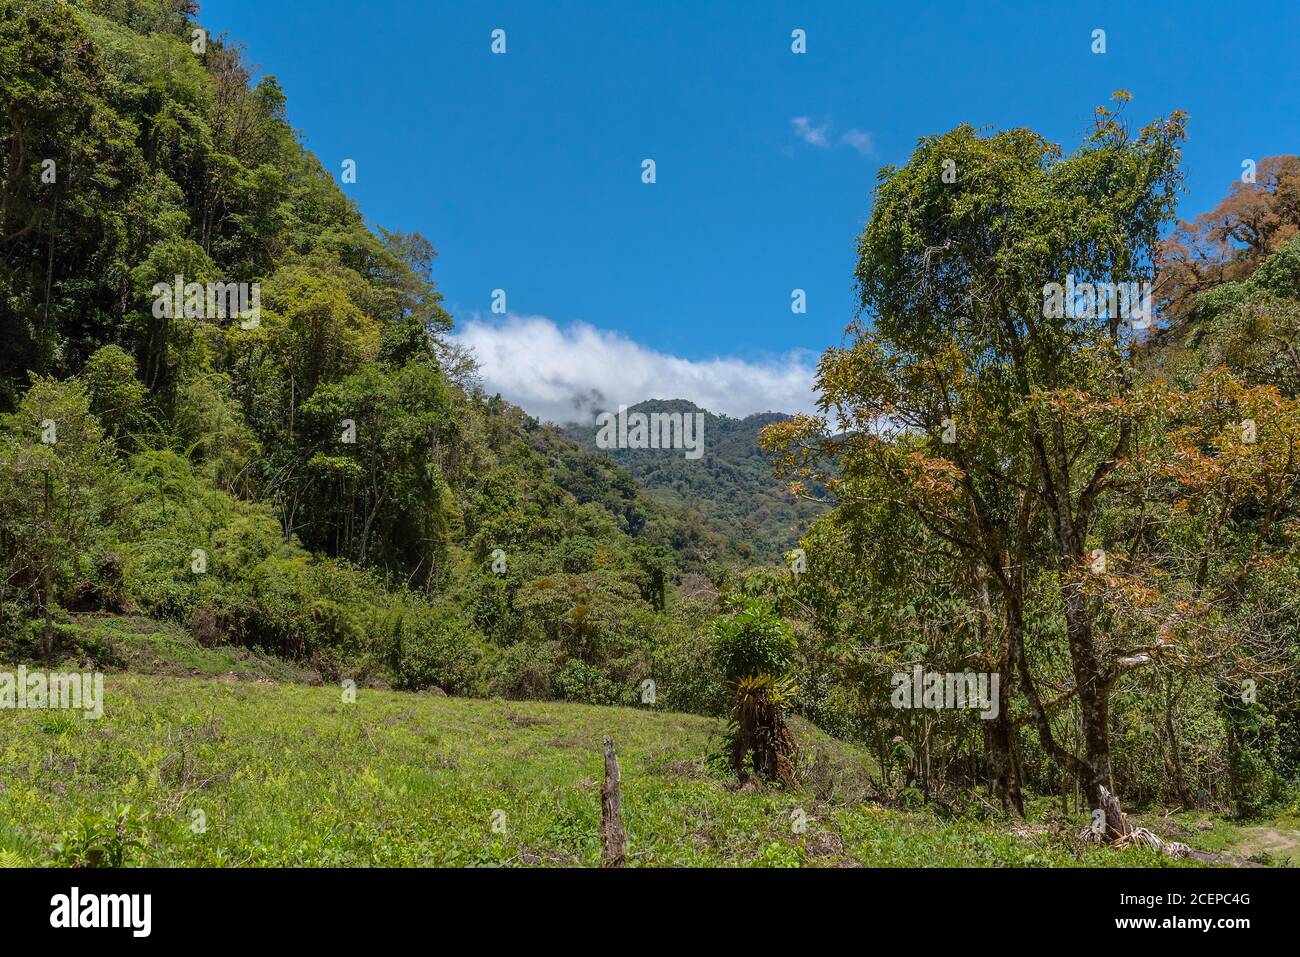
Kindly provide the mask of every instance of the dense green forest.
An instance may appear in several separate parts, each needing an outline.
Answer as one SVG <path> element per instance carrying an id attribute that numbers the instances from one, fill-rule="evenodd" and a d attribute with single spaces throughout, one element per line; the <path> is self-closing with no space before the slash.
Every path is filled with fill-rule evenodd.
<path id="1" fill-rule="evenodd" d="M 1118 105 L 1099 108 L 1093 133 L 1069 154 L 1027 129 L 990 133 L 963 126 L 921 141 L 906 166 L 882 169 L 855 261 L 862 316 L 818 367 L 819 416 L 707 417 L 705 456 L 596 449 L 591 430 L 545 425 L 481 387 L 473 357 L 457 349 L 437 285 L 435 247 L 423 235 L 372 228 L 290 126 L 285 95 L 270 73 L 253 84 L 235 48 L 198 30 L 196 5 L 125 0 L 0 0 L 0 660 L 125 667 L 100 621 L 129 615 L 187 635 L 202 648 L 239 648 L 291 664 L 305 680 L 474 697 L 552 700 L 723 716 L 731 772 L 792 787 L 816 772 L 788 728 L 794 717 L 862 750 L 871 767 L 860 797 L 972 816 L 1032 815 L 1038 797 L 1069 814 L 1103 812 L 1098 839 L 1125 839 L 1129 809 L 1208 806 L 1244 816 L 1300 807 L 1300 159 L 1274 156 L 1200 218 L 1177 220 L 1182 115 L 1130 130 Z M 1150 277 L 1159 321 L 1137 332 L 1112 316 L 1047 315 L 1043 286 L 1072 277 Z M 898 705 L 898 674 L 997 675 L 989 720 L 973 710 Z M 236 284 L 257 285 L 256 306 L 212 310 Z M 653 401 L 643 408 L 698 412 L 690 403 Z"/>
<path id="2" fill-rule="evenodd" d="M 620 470 L 476 387 L 472 364 L 444 337 L 451 324 L 431 276 L 435 250 L 422 236 L 367 230 L 360 212 L 297 141 L 273 76 L 251 87 L 236 54 L 211 37 L 196 55 L 186 12 L 160 14 L 158 4 L 7 4 L 3 21 L 4 257 L 0 404 L 5 405 L 3 635 L 12 655 L 64 653 L 65 612 L 112 609 L 182 621 L 205 641 L 245 645 L 313 663 L 323 677 L 386 681 L 399 687 L 633 702 L 657 648 L 687 645 L 691 622 L 664 614 L 669 581 L 721 567 L 740 550 L 684 511 L 655 504 Z M 257 323 L 157 314 L 155 285 L 178 276 L 197 283 L 258 282 L 262 303 Z M 40 443 L 41 422 L 57 422 L 57 442 Z"/>

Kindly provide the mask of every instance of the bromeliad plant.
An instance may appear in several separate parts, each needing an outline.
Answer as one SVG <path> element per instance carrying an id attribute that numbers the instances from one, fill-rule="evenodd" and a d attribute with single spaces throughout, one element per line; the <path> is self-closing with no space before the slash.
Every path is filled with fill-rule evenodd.
<path id="1" fill-rule="evenodd" d="M 714 620 L 712 626 L 718 660 L 731 690 L 731 707 L 729 734 L 733 767 L 743 784 L 753 774 L 766 781 L 794 783 L 796 744 L 784 721 L 784 712 L 795 692 L 791 671 L 794 663 L 796 644 L 790 627 L 765 600 L 741 597 L 732 601 L 732 613 Z"/>

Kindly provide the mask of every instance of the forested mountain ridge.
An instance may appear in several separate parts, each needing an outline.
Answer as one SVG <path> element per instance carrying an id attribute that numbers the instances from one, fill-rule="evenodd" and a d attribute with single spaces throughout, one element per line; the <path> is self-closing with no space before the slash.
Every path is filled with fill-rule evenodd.
<path id="1" fill-rule="evenodd" d="M 435 284 L 435 247 L 421 235 L 375 228 L 289 126 L 285 95 L 271 74 L 253 84 L 235 49 L 203 32 L 192 2 L 0 0 L 0 545 L 0 660 L 95 668 L 130 667 L 120 621 L 200 662 L 275 659 L 265 672 L 412 691 L 641 707 L 725 717 L 714 753 L 693 752 L 699 771 L 834 794 L 834 773 L 804 751 L 785 720 L 796 713 L 861 750 L 854 800 L 939 808 L 950 817 L 1032 816 L 1045 796 L 1064 836 L 1051 859 L 1072 858 L 1079 842 L 1133 845 L 1124 809 L 1202 808 L 1246 815 L 1300 808 L 1300 247 L 1292 158 L 1279 157 L 1264 182 L 1233 190 L 1214 249 L 1179 253 L 1175 211 L 1186 118 L 1177 112 L 1133 133 L 1108 106 L 1071 153 L 1030 130 L 977 131 L 968 125 L 921 139 L 903 166 L 882 168 L 855 260 L 861 318 L 818 365 L 818 415 L 718 417 L 676 398 L 631 409 L 704 417 L 703 452 L 597 448 L 594 429 L 548 427 L 481 387 Z M 1044 287 L 1079 275 L 1106 282 L 1145 279 L 1148 266 L 1171 277 L 1152 332 L 1136 332 L 1124 316 L 1047 309 Z M 511 722 L 496 705 L 430 709 Z M 968 676 L 992 698 L 943 698 Z M 797 541 L 802 563 L 776 562 Z"/>
<path id="2" fill-rule="evenodd" d="M 703 454 L 699 461 L 686 459 L 681 450 L 621 448 L 598 450 L 596 425 L 584 423 L 565 424 L 564 433 L 585 448 L 602 452 L 623 468 L 656 500 L 691 510 L 715 533 L 735 539 L 752 561 L 782 562 L 782 555 L 792 549 L 813 520 L 825 511 L 825 506 L 796 498 L 773 473 L 772 457 L 760 448 L 758 439 L 763 427 L 789 419 L 784 413 L 768 412 L 737 418 L 714 414 L 688 401 L 651 399 L 628 407 L 627 414 L 673 413 L 704 416 Z"/>

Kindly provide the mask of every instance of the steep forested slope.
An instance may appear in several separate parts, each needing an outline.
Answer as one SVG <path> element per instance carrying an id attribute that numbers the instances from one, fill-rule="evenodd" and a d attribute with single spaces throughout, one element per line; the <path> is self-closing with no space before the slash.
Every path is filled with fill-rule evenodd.
<path id="1" fill-rule="evenodd" d="M 297 139 L 273 74 L 253 84 L 236 51 L 202 29 L 190 4 L 0 1 L 0 393 L 0 637 L 10 657 L 96 654 L 66 617 L 71 612 L 128 610 L 182 623 L 205 643 L 246 645 L 310 663 L 325 675 L 380 676 L 405 687 L 632 701 L 656 646 L 681 641 L 691 621 L 666 611 L 672 581 L 735 557 L 735 546 L 683 510 L 650 501 L 627 474 L 476 387 L 473 363 L 444 336 L 452 323 L 433 280 L 434 248 L 422 235 L 368 229 L 357 206 Z"/>

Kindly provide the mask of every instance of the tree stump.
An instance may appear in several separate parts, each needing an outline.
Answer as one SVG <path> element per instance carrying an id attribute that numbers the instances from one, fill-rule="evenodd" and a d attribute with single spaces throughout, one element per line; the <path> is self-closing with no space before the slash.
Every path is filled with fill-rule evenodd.
<path id="1" fill-rule="evenodd" d="M 603 738 L 605 771 L 601 792 L 601 819 L 600 830 L 602 842 L 602 867 L 611 868 L 626 867 L 625 846 L 625 834 L 621 816 L 621 790 L 620 773 L 613 742 L 609 735 Z"/>
<path id="2" fill-rule="evenodd" d="M 1128 836 L 1133 829 L 1126 815 L 1122 812 L 1120 804 L 1116 796 L 1109 791 L 1104 785 L 1099 788 L 1106 826 L 1105 841 L 1112 842 Z"/>

